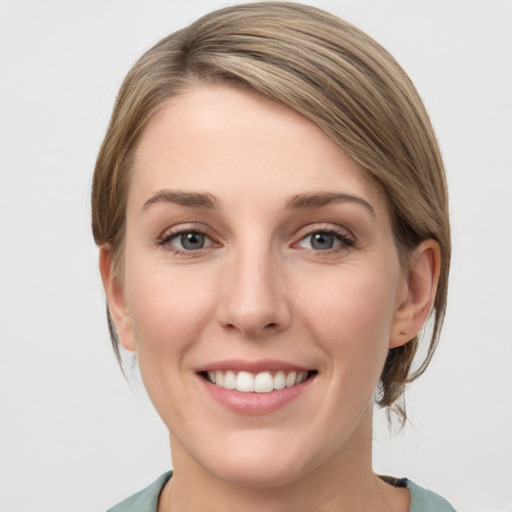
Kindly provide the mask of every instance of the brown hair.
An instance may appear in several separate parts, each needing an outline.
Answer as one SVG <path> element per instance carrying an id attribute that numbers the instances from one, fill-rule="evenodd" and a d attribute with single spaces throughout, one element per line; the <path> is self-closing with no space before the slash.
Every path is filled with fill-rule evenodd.
<path id="1" fill-rule="evenodd" d="M 398 253 L 404 266 L 408 254 L 424 239 L 434 239 L 439 243 L 442 261 L 440 278 L 432 312 L 432 327 L 424 359 L 414 368 L 412 364 L 419 345 L 419 336 L 402 346 L 390 350 L 380 379 L 377 400 L 382 407 L 394 405 L 405 421 L 405 411 L 396 402 L 407 385 L 426 369 L 437 345 L 445 312 L 451 247 L 446 181 L 441 157 L 430 121 L 416 89 L 404 71 L 388 52 L 368 36 L 350 24 L 317 8 L 286 2 L 262 2 L 238 5 L 215 11 L 163 39 L 143 55 L 128 73 L 121 87 L 107 132 L 97 159 L 92 190 L 92 229 L 97 245 L 109 244 L 117 277 L 122 276 L 123 247 L 127 193 L 133 154 L 141 134 L 152 117 L 168 99 L 197 83 L 224 83 L 251 91 L 288 106 L 311 120 L 367 171 L 384 193 L 389 204 Z M 107 308 L 111 338 L 116 355 L 121 362 L 117 333 Z"/>

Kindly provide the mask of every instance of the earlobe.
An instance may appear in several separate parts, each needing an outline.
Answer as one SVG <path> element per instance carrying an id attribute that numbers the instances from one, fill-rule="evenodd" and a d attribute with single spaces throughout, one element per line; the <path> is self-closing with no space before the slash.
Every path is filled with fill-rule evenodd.
<path id="1" fill-rule="evenodd" d="M 135 343 L 133 334 L 132 321 L 126 303 L 123 285 L 114 272 L 111 249 L 107 243 L 100 247 L 99 256 L 99 267 L 102 280 L 107 299 L 109 309 L 121 342 L 125 349 L 135 352 Z"/>
<path id="2" fill-rule="evenodd" d="M 402 296 L 395 314 L 390 337 L 389 348 L 394 348 L 403 345 L 414 338 L 420 331 L 428 317 L 435 299 L 440 271 L 441 261 L 439 244 L 435 240 L 429 239 L 419 244 L 411 256 L 410 263 L 405 282 L 404 297 Z"/>

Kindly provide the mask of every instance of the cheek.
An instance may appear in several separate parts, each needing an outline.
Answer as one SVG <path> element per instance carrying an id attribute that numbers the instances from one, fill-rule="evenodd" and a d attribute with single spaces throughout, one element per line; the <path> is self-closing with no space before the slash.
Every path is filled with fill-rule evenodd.
<path id="1" fill-rule="evenodd" d="M 205 286 L 188 271 L 181 270 L 174 273 L 167 265 L 132 265 L 126 281 L 128 302 L 132 323 L 139 370 L 147 392 L 160 416 L 170 429 L 181 421 L 185 422 L 186 411 L 195 400 L 189 385 L 191 377 L 194 373 L 191 358 L 197 351 L 205 331 L 205 324 L 210 316 L 210 309 L 213 302 L 212 292 L 213 286 Z"/>
<path id="2" fill-rule="evenodd" d="M 343 372 L 358 371 L 363 366 L 372 374 L 380 374 L 387 353 L 390 333 L 394 310 L 393 306 L 396 286 L 394 269 L 390 268 L 388 273 L 383 268 L 359 273 L 352 269 L 345 269 L 316 280 L 315 286 L 310 288 L 300 301 L 303 318 L 313 332 L 317 343 L 329 354 L 334 368 L 343 367 Z"/>
<path id="3" fill-rule="evenodd" d="M 197 340 L 212 303 L 212 286 L 206 286 L 197 279 L 192 279 L 189 271 L 172 272 L 167 268 L 160 266 L 152 268 L 148 265 L 139 265 L 138 268 L 132 265 L 132 272 L 127 277 L 127 288 L 128 306 L 131 317 L 139 360 L 148 356 L 159 358 L 167 353 L 175 357 Z"/>

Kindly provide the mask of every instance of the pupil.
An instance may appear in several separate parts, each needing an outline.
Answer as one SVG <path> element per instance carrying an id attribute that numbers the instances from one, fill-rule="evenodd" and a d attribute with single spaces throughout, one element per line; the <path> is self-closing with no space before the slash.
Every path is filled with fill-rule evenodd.
<path id="1" fill-rule="evenodd" d="M 314 249 L 324 250 L 329 249 L 333 247 L 334 239 L 334 235 L 327 233 L 317 233 L 312 236 L 312 240 L 311 244 Z"/>
<path id="2" fill-rule="evenodd" d="M 187 233 L 181 235 L 181 243 L 184 249 L 188 250 L 201 249 L 204 245 L 204 235 L 197 233 Z"/>

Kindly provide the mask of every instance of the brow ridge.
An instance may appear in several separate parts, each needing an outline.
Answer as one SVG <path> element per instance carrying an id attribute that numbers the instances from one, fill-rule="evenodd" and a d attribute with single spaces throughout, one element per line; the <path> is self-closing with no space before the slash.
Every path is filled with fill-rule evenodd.
<path id="1" fill-rule="evenodd" d="M 325 206 L 331 203 L 344 202 L 351 202 L 356 203 L 366 208 L 373 217 L 377 217 L 374 209 L 370 203 L 361 197 L 346 193 L 324 192 L 320 193 L 309 193 L 296 195 L 286 201 L 286 208 L 291 209 L 313 209 Z"/>
<path id="2" fill-rule="evenodd" d="M 172 203 L 184 206 L 207 209 L 213 209 L 217 207 L 217 201 L 213 194 L 196 192 L 177 191 L 166 189 L 164 189 L 157 192 L 149 199 L 145 202 L 142 209 L 144 210 L 153 205 L 159 203 Z"/>

